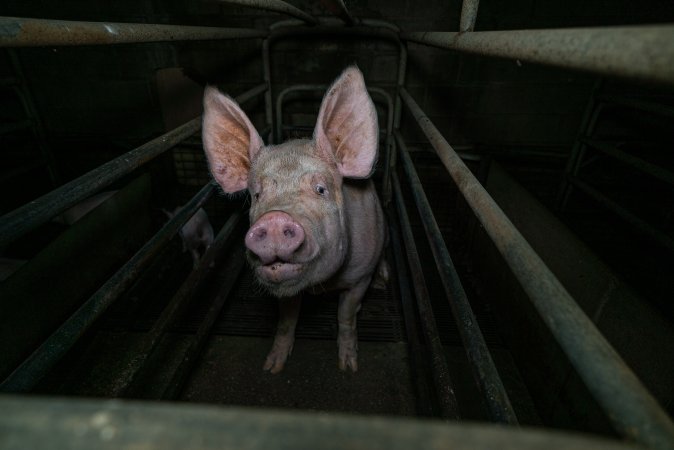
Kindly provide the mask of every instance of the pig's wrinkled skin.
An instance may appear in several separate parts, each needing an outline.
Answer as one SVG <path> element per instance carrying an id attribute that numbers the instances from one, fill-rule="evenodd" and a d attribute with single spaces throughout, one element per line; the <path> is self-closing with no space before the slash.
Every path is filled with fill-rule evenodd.
<path id="1" fill-rule="evenodd" d="M 207 214 L 203 208 L 199 208 L 195 213 L 182 227 L 179 233 L 183 243 L 183 252 L 189 251 L 193 260 L 193 267 L 196 268 L 201 257 L 212 243 L 214 239 L 214 232 L 209 220 Z M 164 213 L 170 218 L 174 217 L 182 208 L 180 205 L 171 212 L 164 210 Z"/>
<path id="2" fill-rule="evenodd" d="M 368 180 L 377 158 L 378 130 L 376 111 L 366 89 L 361 71 L 351 66 L 329 88 L 322 102 L 312 140 L 292 140 L 279 145 L 266 146 L 245 114 L 233 100 L 212 87 L 205 90 L 203 134 L 205 150 L 213 176 L 226 192 L 231 193 L 247 188 L 251 195 L 250 226 L 245 238 L 248 259 L 260 284 L 280 299 L 280 318 L 274 342 L 263 368 L 273 373 L 281 371 L 292 350 L 302 291 L 340 290 L 338 313 L 338 361 L 340 369 L 357 371 L 357 343 L 356 318 L 363 297 L 377 268 L 385 241 L 384 216 L 372 182 Z"/>

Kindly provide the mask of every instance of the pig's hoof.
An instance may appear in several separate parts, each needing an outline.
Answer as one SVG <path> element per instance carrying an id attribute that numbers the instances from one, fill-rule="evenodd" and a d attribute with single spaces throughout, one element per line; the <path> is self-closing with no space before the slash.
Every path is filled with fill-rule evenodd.
<path id="1" fill-rule="evenodd" d="M 263 370 L 268 371 L 273 374 L 278 373 L 283 370 L 285 362 L 292 352 L 294 339 L 290 338 L 277 337 L 275 340 L 271 350 L 269 353 L 263 366 Z"/>
<path id="2" fill-rule="evenodd" d="M 349 368 L 352 372 L 356 372 L 358 368 L 357 357 L 357 344 L 346 342 L 340 342 L 339 345 L 339 362 L 338 362 L 340 370 L 345 371 Z"/>

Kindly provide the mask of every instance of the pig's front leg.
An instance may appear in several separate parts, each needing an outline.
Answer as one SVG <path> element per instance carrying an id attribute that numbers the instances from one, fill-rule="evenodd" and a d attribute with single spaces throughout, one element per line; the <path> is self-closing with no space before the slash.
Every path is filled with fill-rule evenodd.
<path id="1" fill-rule="evenodd" d="M 279 320 L 273 345 L 264 363 L 263 370 L 267 370 L 274 374 L 282 370 L 287 359 L 291 354 L 293 349 L 295 330 L 298 319 L 301 301 L 301 295 L 292 297 L 279 299 Z"/>
<path id="2" fill-rule="evenodd" d="M 361 307 L 361 301 L 370 283 L 371 277 L 368 277 L 362 280 L 349 290 L 345 291 L 340 295 L 338 309 L 338 362 L 340 370 L 345 370 L 349 368 L 355 373 L 358 367 L 357 358 L 358 342 L 356 324 L 356 317 Z"/>

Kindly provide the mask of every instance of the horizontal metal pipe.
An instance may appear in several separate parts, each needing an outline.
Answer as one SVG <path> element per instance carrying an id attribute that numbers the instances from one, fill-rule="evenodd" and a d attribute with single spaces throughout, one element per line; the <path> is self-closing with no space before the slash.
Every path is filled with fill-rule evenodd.
<path id="1" fill-rule="evenodd" d="M 583 139 L 583 142 L 591 147 L 625 163 L 663 182 L 674 185 L 674 173 L 671 172 L 657 165 L 648 162 L 642 159 L 629 154 L 617 148 L 613 145 L 606 142 L 590 139 Z"/>
<path id="2" fill-rule="evenodd" d="M 517 429 L 510 427 L 498 427 L 477 423 L 439 423 L 435 421 L 365 415 L 322 413 L 307 411 L 233 407 L 226 405 L 159 402 L 139 402 L 104 399 L 68 398 L 8 395 L 0 397 L 0 428 L 3 432 L 3 447 L 15 449 L 45 449 L 49 448 L 178 450 L 198 448 L 202 450 L 263 450 L 272 448 L 325 450 L 339 448 L 347 449 L 430 450 L 489 450 L 497 448 L 528 450 L 572 450 L 581 449 L 604 450 L 637 450 L 637 446 L 615 440 L 562 430 L 546 430 L 539 428 Z"/>
<path id="3" fill-rule="evenodd" d="M 400 90 L 402 98 L 435 150 L 469 205 L 527 294 L 530 300 L 592 394 L 596 399 L 619 433 L 645 445 L 660 449 L 671 448 L 674 441 L 674 425 L 666 413 L 578 305 L 475 177 L 405 89 Z"/>
<path id="4" fill-rule="evenodd" d="M 139 345 L 135 348 L 136 356 L 125 368 L 125 380 L 121 380 L 119 389 L 115 396 L 124 396 L 132 391 L 142 369 L 149 356 L 154 352 L 161 338 L 167 330 L 183 312 L 211 271 L 211 266 L 217 255 L 219 255 L 224 246 L 228 244 L 231 236 L 242 215 L 240 212 L 234 212 L 226 222 L 199 261 L 197 268 L 192 271 L 169 302 L 149 332 L 144 335 Z"/>
<path id="5" fill-rule="evenodd" d="M 210 335 L 214 325 L 222 310 L 245 264 L 246 258 L 243 244 L 238 244 L 236 248 L 232 251 L 224 271 L 225 275 L 221 282 L 221 287 L 208 310 L 204 319 L 193 337 L 189 347 L 184 350 L 181 362 L 173 373 L 166 387 L 161 394 L 161 399 L 176 399 L 180 394 L 188 377 L 197 361 Z"/>
<path id="6" fill-rule="evenodd" d="M 430 301 L 430 295 L 428 291 L 420 260 L 408 216 L 405 207 L 401 189 L 397 175 L 393 171 L 392 176 L 392 184 L 395 204 L 400 222 L 400 226 L 408 261 L 408 265 L 412 278 L 412 283 L 414 288 L 422 331 L 429 351 L 431 371 L 436 390 L 441 415 L 444 419 L 459 420 L 459 412 L 452 381 L 449 372 L 444 349 L 440 340 L 436 322 Z"/>
<path id="7" fill-rule="evenodd" d="M 491 417 L 495 421 L 515 425 L 519 423 L 494 363 L 470 304 L 434 216 L 431 206 L 426 196 L 419 178 L 400 133 L 397 129 L 395 135 L 399 153 L 399 159 L 403 168 L 422 222 L 447 298 L 455 322 L 459 331 L 476 382 L 483 396 Z"/>
<path id="8" fill-rule="evenodd" d="M 648 223 L 634 215 L 623 207 L 600 192 L 596 189 L 574 177 L 569 177 L 569 183 L 591 197 L 624 220 L 640 232 L 649 237 L 671 251 L 674 251 L 674 240 L 665 233 L 656 229 Z"/>
<path id="9" fill-rule="evenodd" d="M 318 23 L 317 19 L 298 8 L 286 2 L 279 0 L 217 0 L 218 2 L 231 4 L 245 6 L 257 9 L 275 12 L 285 14 L 299 19 L 306 23 L 313 25 Z"/>
<path id="10" fill-rule="evenodd" d="M 15 210 L 0 217 L 0 249 L 17 238 L 33 230 L 53 217 L 118 180 L 125 175 L 140 167 L 195 133 L 201 129 L 201 117 L 197 117 L 175 129 L 144 144 L 108 162 Z M 267 85 L 261 84 L 236 97 L 237 102 L 241 104 L 265 91 Z"/>
<path id="11" fill-rule="evenodd" d="M 107 309 L 133 282 L 143 269 L 161 249 L 211 196 L 216 185 L 212 181 L 206 185 L 171 219 L 120 269 L 102 286 L 60 327 L 26 360 L 0 385 L 0 392 L 26 392 L 33 388 L 44 376 L 57 361 L 61 359 L 76 342 Z"/>
<path id="12" fill-rule="evenodd" d="M 471 32 L 474 30 L 477 14 L 479 4 L 479 0 L 463 0 L 460 18 L 460 23 L 459 30 L 462 32 Z"/>
<path id="13" fill-rule="evenodd" d="M 152 24 L 71 21 L 10 17 L 0 17 L 0 47 L 70 46 L 115 44 L 149 42 L 259 38 L 267 36 L 268 32 L 264 30 Z"/>
<path id="14" fill-rule="evenodd" d="M 588 71 L 609 76 L 619 76 L 674 84 L 674 25 L 649 25 L 639 26 L 527 30 L 491 31 L 463 33 L 449 32 L 417 32 L 401 33 L 401 39 L 426 45 L 483 55 L 501 57 Z"/>

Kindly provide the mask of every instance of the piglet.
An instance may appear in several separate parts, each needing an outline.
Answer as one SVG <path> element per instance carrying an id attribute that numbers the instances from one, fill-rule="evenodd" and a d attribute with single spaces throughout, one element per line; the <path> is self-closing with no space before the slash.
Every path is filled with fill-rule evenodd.
<path id="1" fill-rule="evenodd" d="M 281 371 L 292 350 L 302 291 L 318 292 L 330 289 L 340 290 L 338 309 L 338 364 L 340 369 L 357 371 L 357 348 L 356 315 L 380 260 L 386 237 L 384 215 L 370 177 L 377 159 L 378 141 L 378 125 L 375 107 L 367 92 L 362 74 L 355 66 L 345 70 L 328 90 L 323 99 L 312 139 L 291 140 L 279 145 L 266 146 L 246 115 L 232 98 L 222 94 L 214 87 L 206 87 L 204 98 L 203 141 L 211 173 L 226 193 L 233 193 L 247 188 L 251 197 L 250 218 L 251 226 L 246 235 L 247 258 L 259 283 L 280 300 L 280 318 L 274 342 L 262 368 L 273 373 Z"/>
<path id="2" fill-rule="evenodd" d="M 214 239 L 214 232 L 207 214 L 203 208 L 199 208 L 195 213 L 181 228 L 179 232 L 183 245 L 183 252 L 189 251 L 193 260 L 193 268 L 196 268 L 201 257 L 212 243 Z M 183 207 L 179 206 L 172 211 L 162 210 L 170 218 L 174 217 Z"/>

